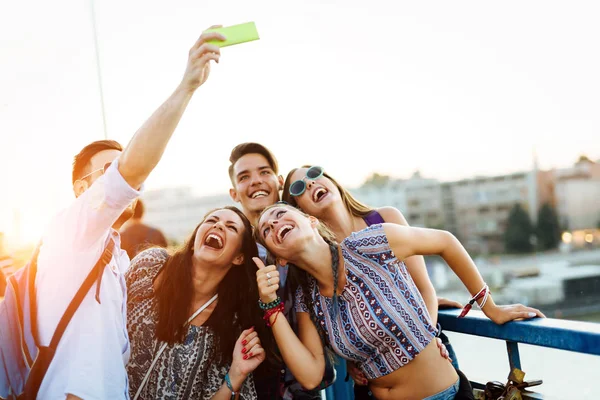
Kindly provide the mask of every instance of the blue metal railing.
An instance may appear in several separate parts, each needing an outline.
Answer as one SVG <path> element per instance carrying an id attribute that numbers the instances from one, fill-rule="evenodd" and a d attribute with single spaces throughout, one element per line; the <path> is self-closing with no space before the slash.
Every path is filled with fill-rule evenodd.
<path id="1" fill-rule="evenodd" d="M 461 319 L 457 318 L 461 310 L 455 309 L 439 310 L 438 319 L 444 330 L 483 337 L 505 340 L 507 345 L 507 351 L 511 370 L 515 367 L 521 369 L 518 343 L 534 345 L 593 355 L 600 355 L 600 324 L 547 318 L 537 318 L 521 321 L 513 321 L 502 325 L 498 325 L 491 321 L 480 311 L 470 311 L 467 317 Z M 327 399 L 353 399 L 351 384 L 344 382 L 345 368 L 342 376 L 338 370 L 337 382 L 326 390 Z"/>
<path id="2" fill-rule="evenodd" d="M 455 309 L 451 310 L 439 310 L 438 319 L 444 330 L 504 340 L 511 342 L 528 344 L 565 350 L 594 355 L 600 355 L 600 324 L 547 318 L 537 318 L 521 321 L 515 321 L 502 325 L 498 325 L 491 321 L 480 311 L 471 311 L 467 317 L 461 319 L 457 318 L 461 310 Z"/>
<path id="3" fill-rule="evenodd" d="M 535 318 L 530 320 L 514 321 L 502 325 L 498 325 L 491 321 L 480 311 L 471 311 L 467 317 L 461 319 L 457 318 L 461 310 L 439 310 L 438 320 L 445 331 L 449 331 L 497 339 L 506 341 L 507 351 L 510 369 L 517 368 L 522 369 L 520 359 L 518 344 L 521 343 L 593 355 L 600 355 L 600 324 L 547 318 Z M 544 398 L 532 392 L 527 398 L 531 399 L 538 398 Z M 482 383 L 473 382 L 474 387 L 483 387 Z"/>

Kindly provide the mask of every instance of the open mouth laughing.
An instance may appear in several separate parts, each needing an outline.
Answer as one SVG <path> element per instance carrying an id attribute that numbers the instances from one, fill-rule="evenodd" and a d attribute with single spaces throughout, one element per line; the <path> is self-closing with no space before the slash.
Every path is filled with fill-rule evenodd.
<path id="1" fill-rule="evenodd" d="M 321 201 L 329 192 L 325 188 L 321 187 L 318 187 L 313 193 L 312 198 L 315 203 L 317 203 Z"/>
<path id="2" fill-rule="evenodd" d="M 222 249 L 223 247 L 223 239 L 218 235 L 214 233 L 209 233 L 206 237 L 204 241 L 204 244 L 208 247 L 218 250 Z"/>
<path id="3" fill-rule="evenodd" d="M 282 243 L 286 236 L 292 231 L 293 227 L 292 225 L 286 224 L 287 225 L 282 225 L 278 231 L 277 232 L 277 238 L 280 244 L 281 243 Z"/>

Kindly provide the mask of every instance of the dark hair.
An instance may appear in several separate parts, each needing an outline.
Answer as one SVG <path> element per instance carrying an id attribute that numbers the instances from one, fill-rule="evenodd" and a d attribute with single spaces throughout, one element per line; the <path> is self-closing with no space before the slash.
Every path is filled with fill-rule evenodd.
<path id="1" fill-rule="evenodd" d="M 315 279 L 309 273 L 292 263 L 288 263 L 288 284 L 293 294 L 295 295 L 299 287 L 302 292 L 308 312 L 310 318 L 313 322 L 321 339 L 322 344 L 330 361 L 333 361 L 335 357 L 332 349 L 326 338 L 326 334 L 325 330 L 318 320 L 315 310 L 315 303 L 310 291 L 311 283 Z M 320 235 L 330 247 L 331 251 L 334 246 L 337 252 L 338 243 L 335 240 L 335 236 L 326 224 L 321 223 L 316 227 Z M 260 214 L 259 219 L 269 210 L 276 207 L 286 207 L 308 218 L 308 215 L 298 208 L 282 202 L 279 202 L 265 208 Z M 255 231 L 255 237 L 258 243 L 264 246 L 269 253 L 269 259 L 275 260 L 274 256 L 267 247 L 258 227 Z M 334 268 L 334 288 L 337 288 L 338 272 L 338 268 Z M 332 250 L 332 264 L 335 262 L 333 258 L 334 256 Z M 335 290 L 333 298 L 335 301 L 336 295 Z"/>
<path id="2" fill-rule="evenodd" d="M 73 183 L 86 174 L 92 157 L 98 153 L 105 150 L 114 150 L 123 151 L 122 147 L 118 142 L 111 140 L 100 140 L 91 143 L 86 146 L 74 157 L 72 171 L 72 183 Z"/>
<path id="3" fill-rule="evenodd" d="M 323 176 L 327 178 L 337 187 L 340 192 L 341 198 L 347 210 L 354 216 L 363 218 L 368 215 L 374 209 L 357 200 L 350 192 L 345 189 L 333 178 L 324 171 Z M 289 192 L 290 185 L 292 184 L 292 176 L 299 168 L 293 168 L 288 174 L 285 181 L 282 196 L 282 200 L 294 207 L 299 208 L 297 201 L 295 196 L 291 196 Z M 303 165 L 301 168 L 310 168 L 312 165 Z"/>
<path id="4" fill-rule="evenodd" d="M 138 199 L 134 210 L 133 219 L 142 219 L 143 216 L 145 212 L 145 207 L 143 201 L 140 199 Z"/>
<path id="5" fill-rule="evenodd" d="M 234 147 L 231 152 L 229 160 L 230 162 L 229 170 L 228 170 L 231 182 L 235 187 L 234 167 L 235 163 L 242 157 L 248 154 L 259 154 L 265 157 L 271 168 L 276 175 L 278 174 L 278 164 L 277 160 L 270 150 L 258 143 L 252 142 L 245 142 L 247 143 L 242 143 Z"/>
<path id="6" fill-rule="evenodd" d="M 257 303 L 259 295 L 256 279 L 256 266 L 251 258 L 258 257 L 258 249 L 253 237 L 253 228 L 245 216 L 237 207 L 227 206 L 212 211 L 206 214 L 203 221 L 214 211 L 224 209 L 234 211 L 243 221 L 244 229 L 242 241 L 242 249 L 244 260 L 241 266 L 232 266 L 219 285 L 217 291 L 219 300 L 214 310 L 204 325 L 211 328 L 215 334 L 215 353 L 206 358 L 218 364 L 231 363 L 234 346 L 242 330 L 255 327 L 268 358 L 273 358 L 274 342 L 271 332 L 262 319 L 262 313 Z M 186 322 L 192 311 L 191 304 L 193 295 L 192 276 L 192 260 L 195 237 L 202 221 L 182 246 L 168 257 L 163 267 L 162 277 L 157 288 L 155 297 L 158 317 L 155 337 L 170 344 L 183 343 L 189 327 Z"/>

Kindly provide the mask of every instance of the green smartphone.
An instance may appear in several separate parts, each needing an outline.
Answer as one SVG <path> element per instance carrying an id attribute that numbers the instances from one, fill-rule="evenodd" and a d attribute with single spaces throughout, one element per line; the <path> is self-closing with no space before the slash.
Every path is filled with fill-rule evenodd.
<path id="1" fill-rule="evenodd" d="M 247 42 L 251 41 L 258 40 L 259 36 L 254 22 L 245 23 L 226 27 L 208 29 L 203 32 L 218 32 L 222 34 L 226 37 L 226 41 L 213 40 L 207 42 L 221 47 L 224 47 Z"/>

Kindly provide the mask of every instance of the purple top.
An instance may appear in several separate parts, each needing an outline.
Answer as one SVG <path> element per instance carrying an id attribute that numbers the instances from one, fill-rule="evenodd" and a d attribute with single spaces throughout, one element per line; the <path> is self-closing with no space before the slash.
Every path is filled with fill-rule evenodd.
<path id="1" fill-rule="evenodd" d="M 364 217 L 363 218 L 363 219 L 367 225 L 367 226 L 371 226 L 371 225 L 384 223 L 385 221 L 379 213 L 375 210 L 374 210 Z"/>

